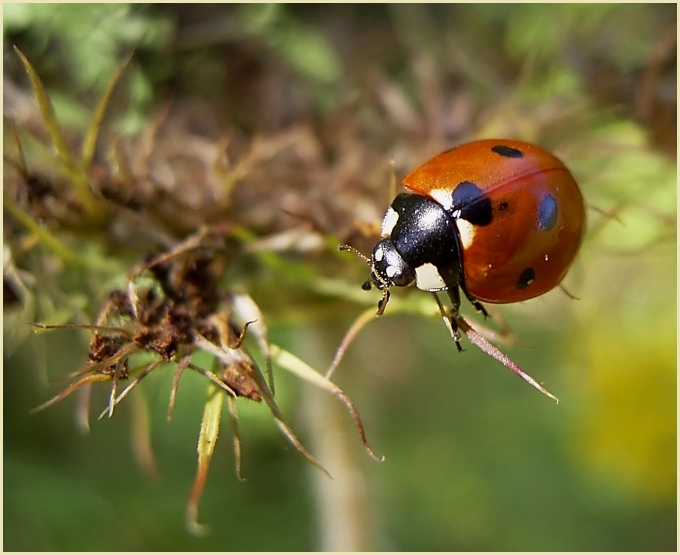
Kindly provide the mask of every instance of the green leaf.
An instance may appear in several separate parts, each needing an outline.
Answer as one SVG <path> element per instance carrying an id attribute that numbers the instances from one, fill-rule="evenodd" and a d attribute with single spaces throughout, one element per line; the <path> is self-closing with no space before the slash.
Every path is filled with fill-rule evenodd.
<path id="1" fill-rule="evenodd" d="M 30 62 L 17 46 L 13 47 L 19 57 L 30 79 L 33 90 L 37 100 L 44 120 L 53 143 L 57 151 L 58 158 L 70 174 L 75 170 L 75 164 L 55 115 L 54 109 L 50 100 L 40 79 L 33 66 Z"/>
<path id="2" fill-rule="evenodd" d="M 198 443 L 198 467 L 195 479 L 189 498 L 186 511 L 186 525 L 191 533 L 201 536 L 207 533 L 208 527 L 198 522 L 198 505 L 203 492 L 211 460 L 219 432 L 221 415 L 224 401 L 223 392 L 213 382 L 208 385 L 208 398 L 205 405 Z"/>
<path id="3" fill-rule="evenodd" d="M 133 56 L 129 55 L 120 66 L 109 83 L 98 105 L 83 142 L 80 162 L 82 170 L 85 171 L 90 165 L 94 157 L 96 145 L 104 116 L 112 93 L 123 72 Z"/>

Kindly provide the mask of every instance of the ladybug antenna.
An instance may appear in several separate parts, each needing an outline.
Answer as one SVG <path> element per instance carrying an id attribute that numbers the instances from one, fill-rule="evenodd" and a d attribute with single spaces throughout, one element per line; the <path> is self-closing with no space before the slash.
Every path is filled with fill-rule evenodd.
<path id="1" fill-rule="evenodd" d="M 355 248 L 349 245 L 342 244 L 338 246 L 338 251 L 347 251 L 351 252 L 364 261 L 369 267 L 373 265 L 371 259 L 360 252 Z"/>
<path id="2" fill-rule="evenodd" d="M 379 316 L 383 314 L 386 306 L 390 298 L 390 294 L 388 288 L 390 284 L 383 283 L 382 280 L 378 281 L 373 281 L 376 279 L 374 271 L 362 286 L 363 291 L 370 291 L 374 285 L 381 290 L 383 294 L 381 299 L 378 304 L 378 309 L 376 315 Z M 339 251 L 347 251 L 351 252 L 364 261 L 369 267 L 373 268 L 373 263 L 372 259 L 366 256 L 350 245 L 342 244 L 338 246 Z"/>

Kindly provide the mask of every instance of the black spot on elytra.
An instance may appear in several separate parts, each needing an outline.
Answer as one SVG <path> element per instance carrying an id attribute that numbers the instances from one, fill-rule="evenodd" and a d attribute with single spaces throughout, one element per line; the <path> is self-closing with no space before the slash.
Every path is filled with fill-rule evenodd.
<path id="1" fill-rule="evenodd" d="M 508 202 L 504 201 L 502 201 L 498 206 L 498 210 L 501 211 L 505 211 L 508 207 Z"/>
<path id="2" fill-rule="evenodd" d="M 522 271 L 516 284 L 516 289 L 523 289 L 530 285 L 535 279 L 535 271 L 531 268 L 527 268 Z"/>
<path id="3" fill-rule="evenodd" d="M 491 148 L 492 151 L 502 156 L 512 158 L 522 158 L 523 154 L 520 150 L 510 147 L 502 145 L 498 145 Z"/>
<path id="4" fill-rule="evenodd" d="M 556 224 L 558 215 L 557 208 L 558 206 L 556 198 L 550 194 L 546 194 L 541 200 L 539 207 L 538 225 L 543 230 L 547 231 L 553 228 Z"/>
<path id="5" fill-rule="evenodd" d="M 485 226 L 491 223 L 492 219 L 492 204 L 490 200 L 478 186 L 469 181 L 465 181 L 458 184 L 454 189 L 452 193 L 452 205 L 451 212 L 456 213 L 456 217 L 464 219 L 474 225 Z"/>

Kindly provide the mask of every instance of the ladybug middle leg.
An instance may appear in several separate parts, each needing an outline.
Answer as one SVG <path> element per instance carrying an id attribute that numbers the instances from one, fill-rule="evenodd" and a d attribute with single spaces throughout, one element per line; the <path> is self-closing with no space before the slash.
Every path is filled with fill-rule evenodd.
<path id="1" fill-rule="evenodd" d="M 465 295 L 468 300 L 478 312 L 479 312 L 484 316 L 485 320 L 489 315 L 485 307 L 478 300 L 471 296 L 468 292 L 463 289 Z"/>

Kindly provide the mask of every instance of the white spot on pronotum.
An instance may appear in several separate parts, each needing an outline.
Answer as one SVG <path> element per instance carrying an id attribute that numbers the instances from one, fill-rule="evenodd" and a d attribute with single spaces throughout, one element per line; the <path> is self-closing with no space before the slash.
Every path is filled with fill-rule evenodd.
<path id="1" fill-rule="evenodd" d="M 391 235 L 392 232 L 399 218 L 399 214 L 390 206 L 387 211 L 384 217 L 382 224 L 381 232 L 383 236 Z"/>
<path id="2" fill-rule="evenodd" d="M 427 263 L 420 266 L 415 269 L 417 287 L 422 290 L 429 291 L 435 291 L 445 289 L 447 286 L 435 265 Z"/>
<path id="3" fill-rule="evenodd" d="M 547 253 L 544 258 L 546 262 L 549 260 L 549 257 Z"/>
<path id="4" fill-rule="evenodd" d="M 384 253 L 382 248 L 379 248 L 375 250 L 374 255 L 374 260 L 378 262 L 382 261 L 382 260 L 384 257 Z"/>
<path id="5" fill-rule="evenodd" d="M 387 266 L 386 271 L 385 269 L 386 274 L 389 278 L 393 278 L 397 273 L 397 268 L 394 266 Z"/>
<path id="6" fill-rule="evenodd" d="M 459 218 L 455 220 L 458 229 L 462 247 L 465 249 L 469 248 L 472 244 L 476 230 L 476 226 L 475 226 L 466 220 Z"/>
<path id="7" fill-rule="evenodd" d="M 453 207 L 453 201 L 451 191 L 440 189 L 432 189 L 428 194 L 446 209 L 449 210 Z"/>

